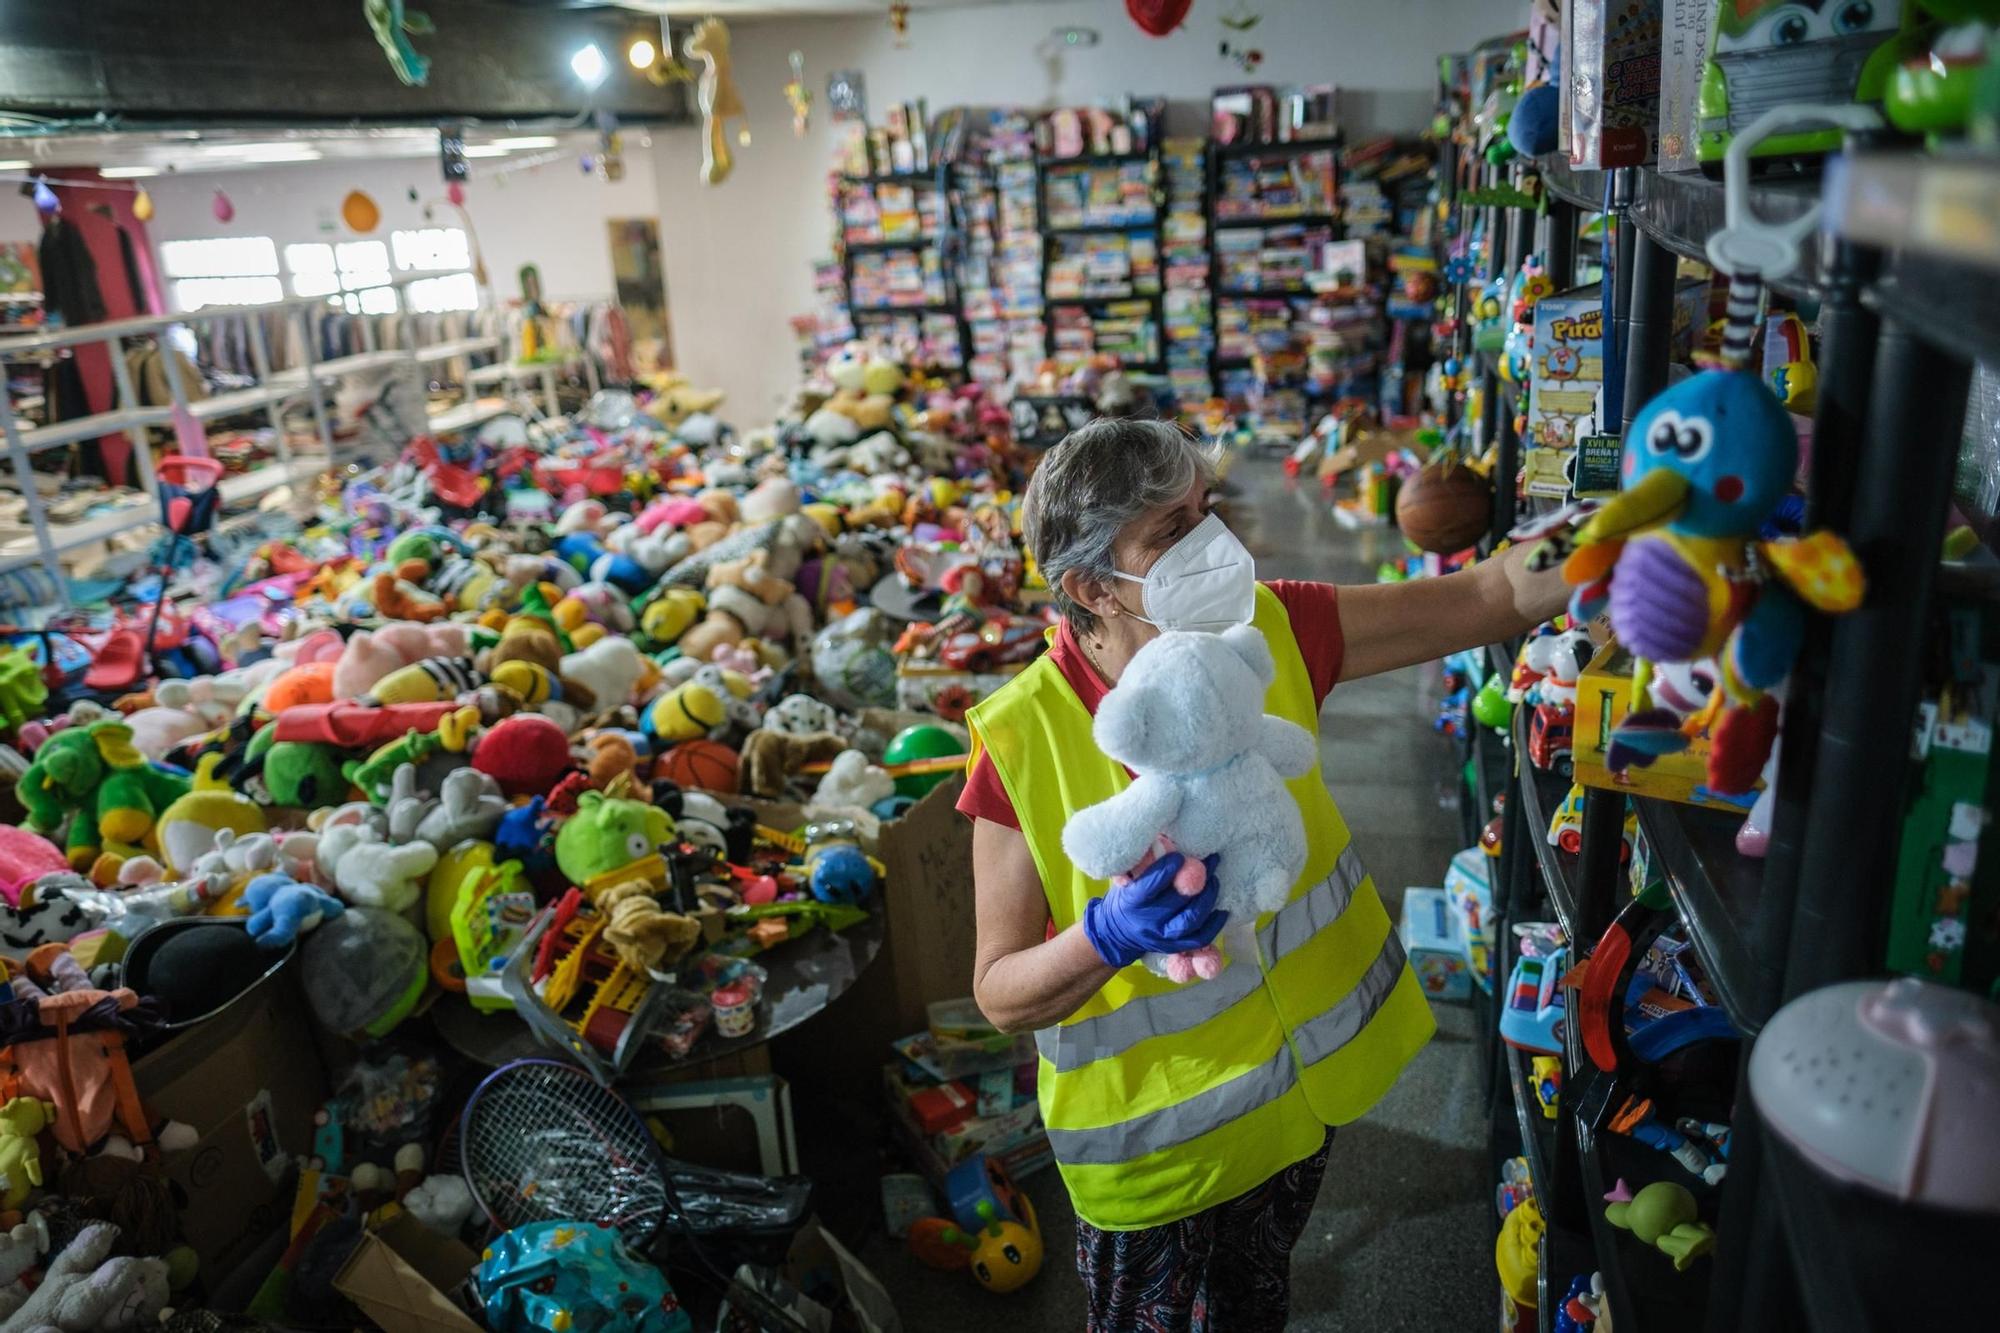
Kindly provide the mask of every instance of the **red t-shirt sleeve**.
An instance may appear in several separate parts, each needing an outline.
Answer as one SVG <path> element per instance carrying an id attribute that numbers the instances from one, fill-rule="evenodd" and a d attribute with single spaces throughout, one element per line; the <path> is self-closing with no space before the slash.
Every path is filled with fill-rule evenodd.
<path id="1" fill-rule="evenodd" d="M 1344 658 L 1344 643 L 1338 611 L 1338 588 L 1333 584 L 1299 580 L 1271 580 L 1267 584 L 1285 607 L 1313 687 L 1316 705 L 1321 704 L 1339 679 Z"/>
<path id="2" fill-rule="evenodd" d="M 955 807 L 961 813 L 973 819 L 985 819 L 1009 828 L 1020 829 L 1018 818 L 989 754 L 982 752 L 973 766 Z"/>

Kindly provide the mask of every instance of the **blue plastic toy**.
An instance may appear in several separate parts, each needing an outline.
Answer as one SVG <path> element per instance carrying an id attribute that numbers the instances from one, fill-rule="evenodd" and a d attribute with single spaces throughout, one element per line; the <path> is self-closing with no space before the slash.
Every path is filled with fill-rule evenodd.
<path id="1" fill-rule="evenodd" d="M 340 917 L 346 909 L 343 902 L 313 885 L 300 883 L 282 873 L 267 873 L 250 880 L 244 891 L 241 903 L 251 911 L 246 930 L 260 947 L 275 950 L 286 948 L 300 935 L 308 932 L 325 920 Z"/>
<path id="2" fill-rule="evenodd" d="M 503 1234 L 489 1245 L 474 1278 L 489 1328 L 502 1333 L 691 1333 L 692 1323 L 660 1270 L 632 1255 L 614 1228 L 581 1222 L 550 1221 L 527 1224 Z"/>
<path id="3" fill-rule="evenodd" d="M 1525 957 L 1518 959 L 1511 974 L 1499 1022 L 1500 1037 L 1510 1045 L 1539 1054 L 1561 1054 L 1565 1009 L 1560 980 L 1567 966 L 1568 947 L 1564 945 L 1544 958 Z"/>

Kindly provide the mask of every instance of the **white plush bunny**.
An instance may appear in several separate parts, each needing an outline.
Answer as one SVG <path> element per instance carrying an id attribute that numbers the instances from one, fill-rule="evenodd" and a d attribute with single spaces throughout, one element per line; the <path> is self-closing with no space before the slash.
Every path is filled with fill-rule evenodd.
<path id="1" fill-rule="evenodd" d="M 1088 875 L 1109 879 L 1145 865 L 1162 837 L 1191 862 L 1219 853 L 1217 908 L 1231 913 L 1224 939 L 1234 938 L 1233 953 L 1252 948 L 1256 917 L 1283 906 L 1305 866 L 1306 840 L 1302 820 L 1284 781 L 1312 770 L 1316 741 L 1306 729 L 1261 711 L 1276 670 L 1262 634 L 1246 624 L 1215 634 L 1169 631 L 1140 649 L 1100 705 L 1092 730 L 1100 750 L 1138 774 L 1124 792 L 1072 815 L 1062 837 L 1071 861 Z M 1156 973 L 1177 981 L 1216 975 L 1223 961 L 1213 947 L 1173 956 L 1149 955 L 1145 962 Z"/>
<path id="2" fill-rule="evenodd" d="M 317 853 L 320 866 L 344 900 L 356 905 L 403 913 L 415 904 L 421 894 L 423 877 L 437 864 L 438 850 L 426 843 L 390 844 L 373 824 L 344 822 L 327 828 L 321 835 Z"/>

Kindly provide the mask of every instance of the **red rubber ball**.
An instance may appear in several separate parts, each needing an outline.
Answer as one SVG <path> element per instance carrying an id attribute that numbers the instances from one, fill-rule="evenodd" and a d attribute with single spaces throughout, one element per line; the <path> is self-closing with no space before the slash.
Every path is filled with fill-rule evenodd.
<path id="1" fill-rule="evenodd" d="M 505 718 L 488 730 L 479 741 L 473 755 L 472 768 L 493 777 L 505 795 L 510 797 L 546 794 L 573 763 L 567 736 L 561 727 L 549 718 L 535 714 L 519 714 Z"/>

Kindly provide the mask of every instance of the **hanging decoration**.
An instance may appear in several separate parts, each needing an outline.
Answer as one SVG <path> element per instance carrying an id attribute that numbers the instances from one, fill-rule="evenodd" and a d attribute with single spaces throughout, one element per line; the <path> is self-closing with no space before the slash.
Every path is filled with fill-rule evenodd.
<path id="1" fill-rule="evenodd" d="M 1219 44 L 1219 55 L 1231 61 L 1246 74 L 1254 72 L 1264 59 L 1263 51 L 1247 44 L 1248 34 L 1260 24 L 1262 15 L 1248 7 L 1248 0 L 1237 0 L 1234 8 L 1218 17 L 1225 33 Z"/>
<path id="2" fill-rule="evenodd" d="M 1191 0 L 1125 0 L 1127 14 L 1139 28 L 1148 35 L 1156 38 L 1168 36 L 1182 25 L 1191 7 Z"/>
<path id="3" fill-rule="evenodd" d="M 363 234 L 372 232 L 379 225 L 381 218 L 380 210 L 373 198 L 361 189 L 350 190 L 341 203 L 341 215 L 344 222 L 352 231 Z"/>
<path id="4" fill-rule="evenodd" d="M 225 224 L 233 220 L 236 212 L 232 202 L 224 191 L 217 189 L 214 194 L 212 205 L 212 212 L 217 221 Z"/>
<path id="5" fill-rule="evenodd" d="M 910 6 L 905 0 L 893 0 L 888 9 L 889 24 L 896 38 L 895 46 L 899 49 L 908 49 L 908 26 Z"/>
<path id="6" fill-rule="evenodd" d="M 58 197 L 45 180 L 38 176 L 34 179 L 31 193 L 36 210 L 46 217 L 61 214 L 61 204 Z"/>
<path id="7" fill-rule="evenodd" d="M 791 109 L 794 135 L 803 138 L 809 130 L 812 101 L 812 93 L 805 83 L 802 52 L 795 50 L 788 54 L 793 77 L 784 85 L 784 93 Z"/>
<path id="8" fill-rule="evenodd" d="M 462 207 L 465 201 L 466 193 L 463 182 L 454 179 L 446 185 L 446 196 L 449 202 L 456 207 Z"/>
<path id="9" fill-rule="evenodd" d="M 409 39 L 410 35 L 432 35 L 436 31 L 428 15 L 421 12 L 406 12 L 404 0 L 363 0 L 364 15 L 399 81 L 407 86 L 424 86 L 427 82 L 430 60 L 419 53 Z"/>
<path id="10" fill-rule="evenodd" d="M 835 122 L 866 121 L 865 75 L 860 69 L 834 71 L 828 75 L 827 96 L 829 112 Z"/>
<path id="11" fill-rule="evenodd" d="M 644 72 L 649 81 L 659 87 L 671 83 L 693 83 L 696 77 L 694 69 L 677 54 L 668 17 L 663 13 L 660 18 L 660 37 L 654 61 Z"/>
<path id="12" fill-rule="evenodd" d="M 734 165 L 725 134 L 728 120 L 747 121 L 747 112 L 731 71 L 729 31 L 721 19 L 708 18 L 697 24 L 684 46 L 687 57 L 701 61 L 703 67 L 698 86 L 698 101 L 704 120 L 704 158 L 701 179 L 713 186 L 727 177 Z M 751 142 L 747 123 L 738 132 L 738 144 L 746 146 Z"/>
<path id="13" fill-rule="evenodd" d="M 154 205 L 149 193 L 142 185 L 137 190 L 131 209 L 134 218 L 143 223 L 151 220 L 154 215 Z"/>

